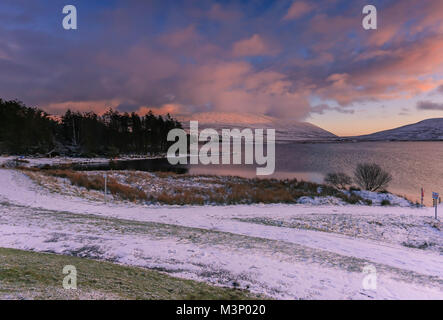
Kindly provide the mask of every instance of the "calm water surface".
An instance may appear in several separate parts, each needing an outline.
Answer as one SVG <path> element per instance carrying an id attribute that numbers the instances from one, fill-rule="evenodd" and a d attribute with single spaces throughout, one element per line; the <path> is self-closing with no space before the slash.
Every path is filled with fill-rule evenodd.
<path id="1" fill-rule="evenodd" d="M 391 192 L 406 196 L 411 200 L 415 201 L 420 199 L 420 187 L 425 188 L 425 199 L 427 204 L 432 203 L 431 195 L 432 191 L 443 193 L 443 142 L 362 142 L 358 143 L 288 144 L 282 144 L 276 145 L 276 168 L 274 178 L 297 178 L 320 183 L 328 172 L 341 171 L 352 176 L 356 164 L 362 162 L 373 162 L 377 163 L 392 174 L 393 179 L 388 188 Z M 206 166 L 199 165 L 190 167 L 190 174 L 204 173 L 238 175 L 248 177 L 255 177 L 255 168 L 251 166 Z"/>

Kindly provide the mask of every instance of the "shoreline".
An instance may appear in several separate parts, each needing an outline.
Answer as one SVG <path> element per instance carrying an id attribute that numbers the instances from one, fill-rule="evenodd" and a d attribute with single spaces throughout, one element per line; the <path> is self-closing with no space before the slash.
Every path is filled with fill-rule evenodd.
<path id="1" fill-rule="evenodd" d="M 59 165 L 86 164 L 98 164 L 109 163 L 113 161 L 120 161 L 143 160 L 162 159 L 166 159 L 166 155 L 146 156 L 127 156 L 123 155 L 115 158 L 97 157 L 90 158 L 80 157 L 58 156 L 54 157 L 36 156 L 26 156 L 14 155 L 12 156 L 0 156 L 0 165 L 4 164 L 9 161 L 14 161 L 16 160 L 26 167 L 31 166 L 40 167 L 46 165 L 54 166 Z"/>

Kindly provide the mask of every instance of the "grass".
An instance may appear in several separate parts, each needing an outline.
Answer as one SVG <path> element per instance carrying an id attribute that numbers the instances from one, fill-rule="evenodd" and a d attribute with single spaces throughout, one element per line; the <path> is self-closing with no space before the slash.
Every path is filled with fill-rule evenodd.
<path id="1" fill-rule="evenodd" d="M 0 299 L 125 299 L 162 299 L 166 300 L 187 299 L 193 299 L 197 300 L 208 299 L 228 300 L 237 299 L 255 299 L 260 298 L 246 291 L 228 288 L 217 287 L 196 281 L 179 279 L 151 270 L 114 264 L 110 263 L 75 257 L 10 249 L 0 248 Z M 74 265 L 77 270 L 77 290 L 65 290 L 62 286 L 63 277 L 67 276 L 61 272 L 66 265 Z"/>
<path id="2" fill-rule="evenodd" d="M 354 194 L 348 195 L 337 189 L 320 184 L 292 179 L 279 180 L 275 179 L 251 179 L 239 177 L 226 177 L 203 175 L 181 175 L 172 173 L 124 172 L 108 172 L 108 189 L 111 194 L 120 199 L 145 203 L 173 205 L 226 205 L 263 203 L 267 204 L 276 203 L 296 203 L 302 196 L 317 197 L 333 196 L 351 204 L 364 203 L 369 204 L 360 197 Z M 104 191 L 104 178 L 102 174 L 91 172 L 81 172 L 69 170 L 43 170 L 39 171 L 23 169 L 29 176 L 35 180 L 42 176 L 58 177 L 68 179 L 72 185 L 92 190 Z"/>
<path id="3" fill-rule="evenodd" d="M 63 170 L 58 169 L 54 170 L 48 170 L 40 171 L 45 173 L 46 175 L 68 179 L 71 183 L 73 185 L 86 188 L 88 190 L 93 190 L 104 191 L 105 187 L 105 178 L 101 175 L 89 175 L 82 172 L 78 172 L 70 170 Z M 137 189 L 130 186 L 119 183 L 116 179 L 110 177 L 107 182 L 107 188 L 110 193 L 124 200 L 134 201 L 141 200 L 147 200 L 147 194 L 142 190 Z M 36 172 L 35 169 L 31 171 Z"/>

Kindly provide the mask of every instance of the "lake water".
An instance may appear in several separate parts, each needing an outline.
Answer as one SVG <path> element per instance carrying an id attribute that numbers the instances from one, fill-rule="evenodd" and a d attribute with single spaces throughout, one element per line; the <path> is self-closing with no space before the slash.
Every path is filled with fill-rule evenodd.
<path id="1" fill-rule="evenodd" d="M 423 187 L 425 191 L 425 203 L 429 206 L 432 202 L 431 195 L 432 191 L 443 193 L 443 142 L 361 142 L 357 143 L 306 143 L 276 144 L 276 169 L 274 175 L 267 177 L 284 178 L 296 178 L 320 183 L 328 172 L 342 171 L 352 176 L 353 171 L 359 162 L 375 162 L 392 174 L 393 179 L 388 188 L 391 192 L 408 197 L 412 201 L 420 201 L 420 188 Z M 152 171 L 163 170 L 171 170 L 181 173 L 200 174 L 233 175 L 245 177 L 255 177 L 256 170 L 254 165 L 190 165 L 175 167 L 171 167 L 165 159 L 153 159 L 122 162 L 114 164 L 112 169 L 126 169 Z M 108 169 L 102 165 L 100 169 Z"/>

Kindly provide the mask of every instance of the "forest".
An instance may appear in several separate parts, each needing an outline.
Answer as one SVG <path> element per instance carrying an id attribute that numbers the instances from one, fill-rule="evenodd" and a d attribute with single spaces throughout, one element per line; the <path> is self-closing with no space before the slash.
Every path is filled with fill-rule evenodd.
<path id="1" fill-rule="evenodd" d="M 167 142 L 167 133 L 173 128 L 182 128 L 181 124 L 168 114 L 165 116 L 155 115 L 150 111 L 144 115 L 139 115 L 135 113 L 121 113 L 110 108 L 102 116 L 92 112 L 78 112 L 67 110 L 64 115 L 57 117 L 51 115 L 38 108 L 24 106 L 22 102 L 15 100 L 7 101 L 0 99 L 0 153 L 6 154 L 25 155 L 39 154 L 52 156 L 56 155 L 89 157 L 100 156 L 114 157 L 123 154 L 152 155 L 166 152 L 171 142 Z"/>

